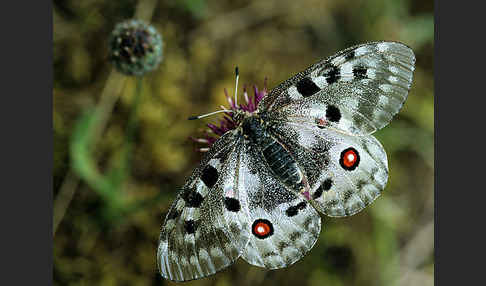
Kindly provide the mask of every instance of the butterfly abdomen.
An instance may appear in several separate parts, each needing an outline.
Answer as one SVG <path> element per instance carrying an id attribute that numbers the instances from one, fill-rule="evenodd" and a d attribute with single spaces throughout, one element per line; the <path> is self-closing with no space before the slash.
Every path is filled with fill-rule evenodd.
<path id="1" fill-rule="evenodd" d="M 300 186 L 302 178 L 300 171 L 297 166 L 294 160 L 290 155 L 287 150 L 284 149 L 281 144 L 272 138 L 273 141 L 269 143 L 265 146 L 261 146 L 263 156 L 267 162 L 273 172 L 286 184 L 290 186 L 295 188 L 300 189 Z"/>
<path id="2" fill-rule="evenodd" d="M 264 126 L 263 121 L 256 117 L 250 117 L 244 120 L 242 127 L 244 135 L 260 150 L 263 157 L 272 171 L 284 184 L 293 189 L 298 190 L 303 189 L 302 174 L 293 158 L 285 148 L 272 136 L 269 133 Z"/>

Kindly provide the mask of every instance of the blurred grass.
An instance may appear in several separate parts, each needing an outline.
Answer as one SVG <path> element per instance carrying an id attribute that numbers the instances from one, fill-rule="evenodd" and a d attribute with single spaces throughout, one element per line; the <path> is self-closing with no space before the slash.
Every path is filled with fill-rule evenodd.
<path id="1" fill-rule="evenodd" d="M 352 45 L 373 40 L 396 40 L 411 46 L 418 58 L 410 95 L 402 110 L 388 126 L 375 134 L 387 151 L 390 169 L 389 182 L 382 196 L 366 210 L 350 218 L 338 219 L 323 217 L 323 231 L 313 250 L 301 261 L 284 270 L 268 271 L 251 266 L 242 261 L 210 278 L 186 283 L 192 285 L 378 285 L 432 285 L 433 281 L 433 180 L 434 174 L 433 1 L 404 0 L 392 1 L 379 0 L 343 2 L 338 0 L 272 1 L 114 1 L 99 0 L 95 1 L 54 1 L 54 111 L 54 197 L 61 202 L 66 200 L 59 193 L 62 185 L 68 190 L 74 190 L 54 239 L 54 281 L 56 285 L 146 285 L 175 284 L 161 279 L 156 271 L 155 256 L 159 230 L 169 206 L 185 179 L 201 158 L 187 137 L 198 135 L 206 122 L 215 122 L 215 118 L 197 122 L 186 120 L 189 115 L 210 112 L 225 102 L 223 88 L 232 91 L 234 65 L 240 66 L 240 83 L 263 85 L 264 78 L 269 77 L 269 89 L 316 61 Z M 98 175 L 106 176 L 114 166 L 120 166 L 137 80 L 128 79 L 112 84 L 111 67 L 107 61 L 107 38 L 116 23 L 135 15 L 150 20 L 164 38 L 164 60 L 158 69 L 144 78 L 131 155 L 130 171 L 123 181 L 123 189 L 109 195 L 115 200 L 130 202 L 112 210 L 113 214 L 106 215 L 107 200 L 87 180 L 73 185 L 69 175 L 74 162 L 69 155 L 70 143 L 74 148 L 90 138 L 76 137 L 76 123 L 103 101 L 103 94 L 110 94 L 113 106 L 102 115 L 107 116 L 106 127 L 93 141 L 91 169 L 98 170 Z M 81 156 L 83 150 L 72 152 Z"/>

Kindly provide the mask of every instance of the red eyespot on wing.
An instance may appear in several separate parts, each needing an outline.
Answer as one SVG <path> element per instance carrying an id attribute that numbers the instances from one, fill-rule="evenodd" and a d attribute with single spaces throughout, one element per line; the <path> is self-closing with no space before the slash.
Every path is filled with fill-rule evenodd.
<path id="1" fill-rule="evenodd" d="M 340 160 L 339 161 L 341 166 L 345 169 L 350 171 L 355 169 L 359 164 L 360 160 L 360 157 L 358 152 L 355 148 L 351 147 L 346 149 L 341 152 Z"/>
<path id="2" fill-rule="evenodd" d="M 271 222 L 265 219 L 258 219 L 256 220 L 255 220 L 252 226 L 252 233 L 258 238 L 263 239 L 272 235 L 273 233 L 273 226 Z"/>

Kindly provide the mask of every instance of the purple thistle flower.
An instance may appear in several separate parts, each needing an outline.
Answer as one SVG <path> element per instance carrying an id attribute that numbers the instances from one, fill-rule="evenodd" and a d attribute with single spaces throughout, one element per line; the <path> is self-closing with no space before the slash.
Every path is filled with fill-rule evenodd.
<path id="1" fill-rule="evenodd" d="M 206 126 L 210 129 L 203 131 L 203 138 L 197 138 L 189 137 L 192 141 L 203 144 L 206 144 L 206 146 L 195 149 L 200 152 L 207 152 L 212 144 L 225 133 L 230 130 L 236 129 L 238 123 L 234 117 L 235 113 L 231 112 L 225 112 L 223 118 L 219 120 L 217 125 L 209 123 Z M 258 90 L 257 86 L 253 84 L 253 96 L 248 95 L 246 84 L 243 88 L 243 93 L 245 102 L 241 103 L 236 106 L 233 98 L 229 96 L 228 91 L 224 88 L 224 93 L 229 105 L 229 109 L 236 111 L 239 110 L 251 113 L 255 112 L 259 103 L 267 93 L 267 77 L 264 81 L 264 86 L 262 90 Z M 224 109 L 228 109 L 225 106 Z"/>

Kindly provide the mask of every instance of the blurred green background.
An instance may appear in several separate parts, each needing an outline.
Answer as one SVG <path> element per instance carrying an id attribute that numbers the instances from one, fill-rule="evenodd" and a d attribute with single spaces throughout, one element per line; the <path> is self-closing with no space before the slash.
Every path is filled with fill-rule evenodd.
<path id="1" fill-rule="evenodd" d="M 352 217 L 339 219 L 323 217 L 323 230 L 314 248 L 300 261 L 286 269 L 269 271 L 251 266 L 242 260 L 210 278 L 185 283 L 194 285 L 433 285 L 434 151 L 433 41 L 434 37 L 433 2 L 416 0 L 384 0 L 226 1 L 204 0 L 159 1 L 149 0 L 101 0 L 65 1 L 54 1 L 54 88 L 53 92 L 54 152 L 54 285 L 176 285 L 161 278 L 156 269 L 156 247 L 161 224 L 177 191 L 201 158 L 189 136 L 199 136 L 206 123 L 217 123 L 216 116 L 194 122 L 186 120 L 188 116 L 213 111 L 225 102 L 223 87 L 234 93 L 234 65 L 240 67 L 240 95 L 243 84 L 262 86 L 266 76 L 269 89 L 315 62 L 349 46 L 375 40 L 393 40 L 402 42 L 413 48 L 417 59 L 412 88 L 403 109 L 387 127 L 375 134 L 387 150 L 390 171 L 388 184 L 382 196 L 362 212 Z M 134 17 L 150 22 L 164 37 L 164 58 L 158 69 L 143 78 L 136 131 L 128 150 L 125 135 L 136 88 L 136 79 L 124 76 L 113 70 L 108 60 L 108 36 L 117 22 Z M 125 160 L 126 151 L 130 150 L 130 161 Z"/>

